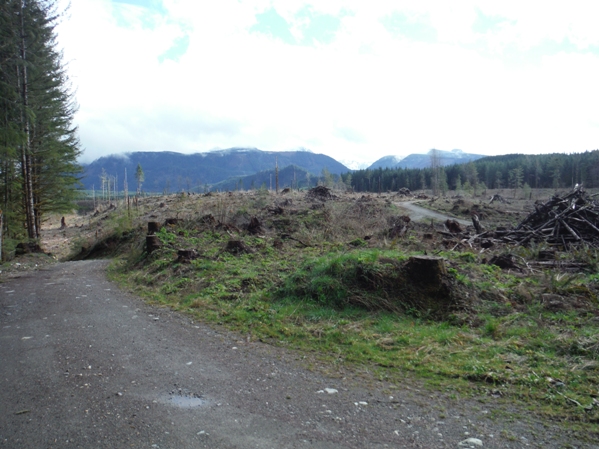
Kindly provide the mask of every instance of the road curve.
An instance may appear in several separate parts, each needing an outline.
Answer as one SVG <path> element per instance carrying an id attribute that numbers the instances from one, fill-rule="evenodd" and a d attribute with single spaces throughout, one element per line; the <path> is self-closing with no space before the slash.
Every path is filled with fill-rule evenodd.
<path id="1" fill-rule="evenodd" d="M 104 261 L 83 261 L 55 265 L 47 270 L 27 273 L 0 286 L 0 447 L 13 448 L 306 448 L 456 448 L 470 437 L 482 441 L 484 448 L 559 447 L 576 439 L 549 425 L 544 426 L 532 419 L 527 422 L 490 419 L 495 406 L 488 396 L 483 402 L 454 399 L 416 389 L 413 382 L 392 386 L 374 381 L 367 387 L 345 372 L 328 377 L 306 369 L 302 354 L 245 339 L 224 331 L 218 331 L 167 309 L 153 307 L 120 290 L 104 276 Z"/>
<path id="2" fill-rule="evenodd" d="M 418 221 L 424 219 L 433 219 L 445 222 L 448 219 L 455 220 L 459 223 L 465 226 L 473 225 L 471 221 L 445 215 L 422 207 L 418 206 L 411 201 L 407 202 L 399 202 L 394 204 L 409 211 L 409 215 L 413 221 Z"/>

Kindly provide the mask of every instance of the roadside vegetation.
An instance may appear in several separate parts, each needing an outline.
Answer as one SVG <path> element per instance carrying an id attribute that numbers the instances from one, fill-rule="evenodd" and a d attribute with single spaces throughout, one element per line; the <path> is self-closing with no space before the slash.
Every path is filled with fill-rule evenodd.
<path id="1" fill-rule="evenodd" d="M 330 375 L 345 369 L 355 370 L 374 382 L 381 380 L 400 389 L 407 375 L 456 397 L 471 396 L 487 401 L 519 403 L 546 418 L 597 434 L 599 419 L 599 280 L 596 249 L 583 245 L 567 250 L 537 243 L 524 247 L 500 245 L 485 249 L 448 236 L 442 223 L 424 219 L 418 223 L 407 219 L 401 202 L 414 199 L 396 194 L 366 195 L 334 192 L 322 196 L 301 192 L 278 194 L 261 191 L 145 198 L 136 208 L 100 211 L 88 216 L 73 249 L 76 258 L 119 256 L 111 269 L 112 277 L 153 302 L 174 308 L 201 320 L 239 332 L 245 340 L 257 340 L 310 352 Z M 510 226 L 527 215 L 533 204 L 525 201 L 489 204 L 488 197 L 449 197 L 423 200 L 427 207 L 465 218 L 476 208 L 485 227 Z M 439 273 L 422 282 L 410 267 L 416 257 L 441 262 Z M 490 263 L 494 256 L 509 255 L 515 263 L 509 270 Z M 556 262 L 549 269 L 537 261 L 550 250 Z M 154 250 L 147 251 L 148 221 L 159 229 L 150 237 Z"/>

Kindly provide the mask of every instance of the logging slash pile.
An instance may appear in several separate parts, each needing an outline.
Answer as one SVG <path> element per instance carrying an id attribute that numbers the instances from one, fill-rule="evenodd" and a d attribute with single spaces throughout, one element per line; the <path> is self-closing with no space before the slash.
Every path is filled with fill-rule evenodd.
<path id="1" fill-rule="evenodd" d="M 567 249 L 572 245 L 583 243 L 599 249 L 599 204 L 580 186 L 576 186 L 571 192 L 562 197 L 556 195 L 544 203 L 537 202 L 534 206 L 534 210 L 514 228 L 510 229 L 499 227 L 494 230 L 483 231 L 476 213 L 471 216 L 476 233 L 472 235 L 462 229 L 458 222 L 451 220 L 447 220 L 445 225 L 448 232 L 441 233 L 448 236 L 462 235 L 462 242 L 471 246 L 474 242 L 485 248 L 491 247 L 498 243 L 526 246 L 532 243 L 546 243 L 550 245 Z"/>
<path id="2" fill-rule="evenodd" d="M 570 193 L 563 197 L 554 196 L 548 201 L 542 204 L 536 203 L 535 208 L 516 228 L 504 231 L 500 230 L 495 231 L 495 238 L 507 243 L 511 243 L 519 245 L 526 245 L 530 242 L 544 242 L 566 248 L 573 244 L 585 243 L 595 247 L 599 247 L 599 205 L 583 190 L 582 186 L 576 186 Z"/>

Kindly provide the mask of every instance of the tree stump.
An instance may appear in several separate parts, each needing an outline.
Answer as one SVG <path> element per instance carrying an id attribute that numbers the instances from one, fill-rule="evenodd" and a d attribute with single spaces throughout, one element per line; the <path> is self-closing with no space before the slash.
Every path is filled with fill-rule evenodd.
<path id="1" fill-rule="evenodd" d="M 165 227 L 168 226 L 175 226 L 179 223 L 179 219 L 177 218 L 167 218 L 165 221 Z"/>
<path id="2" fill-rule="evenodd" d="M 146 237 L 146 250 L 148 254 L 151 254 L 154 250 L 159 249 L 162 245 L 162 244 L 159 238 L 155 235 L 149 235 L 147 236 Z"/>
<path id="3" fill-rule="evenodd" d="M 265 232 L 264 231 L 260 222 L 257 217 L 253 216 L 252 216 L 248 225 L 248 232 L 253 235 L 263 234 Z"/>
<path id="4" fill-rule="evenodd" d="M 160 231 L 161 226 L 159 222 L 151 221 L 149 222 L 148 223 L 148 235 L 153 235 Z"/>
<path id="5" fill-rule="evenodd" d="M 472 214 L 471 218 L 475 229 L 477 234 L 481 234 L 483 231 L 483 229 L 480 223 L 479 218 L 477 214 Z"/>
<path id="6" fill-rule="evenodd" d="M 251 248 L 246 245 L 243 241 L 237 240 L 229 240 L 226 246 L 225 251 L 230 252 L 228 253 L 235 254 L 252 253 L 253 251 Z"/>
<path id="7" fill-rule="evenodd" d="M 447 219 L 445 223 L 445 225 L 451 234 L 458 234 L 463 232 L 463 230 L 460 225 L 456 220 L 448 219 Z"/>
<path id="8" fill-rule="evenodd" d="M 20 255 L 34 253 L 43 253 L 43 251 L 38 243 L 34 242 L 22 242 L 17 245 L 15 250 L 15 254 Z"/>
<path id="9" fill-rule="evenodd" d="M 183 263 L 187 263 L 191 262 L 191 260 L 195 259 L 199 256 L 198 255 L 195 249 L 181 249 L 177 251 L 177 253 L 178 257 L 177 262 Z"/>
<path id="10" fill-rule="evenodd" d="M 209 214 L 202 216 L 199 221 L 203 224 L 206 225 L 210 226 L 214 226 L 217 224 L 216 220 L 212 214 Z"/>
<path id="11" fill-rule="evenodd" d="M 402 301 L 406 304 L 427 316 L 437 319 L 446 319 L 451 312 L 459 308 L 459 299 L 454 292 L 454 283 L 452 277 L 448 275 L 444 258 L 429 256 L 414 256 L 409 259 L 402 268 L 404 284 L 400 287 L 402 292 Z"/>
<path id="12" fill-rule="evenodd" d="M 491 258 L 488 263 L 490 265 L 494 265 L 498 266 L 502 269 L 512 269 L 521 270 L 520 266 L 517 264 L 516 259 L 514 255 L 507 253 L 509 254 L 505 254 L 497 255 Z"/>
<path id="13" fill-rule="evenodd" d="M 495 246 L 495 244 L 492 240 L 488 239 L 482 239 L 480 243 L 480 244 L 482 248 L 487 249 L 491 248 Z"/>
<path id="14" fill-rule="evenodd" d="M 405 267 L 405 270 L 409 280 L 420 286 L 427 286 L 427 288 L 441 288 L 443 281 L 443 276 L 447 275 L 447 270 L 445 264 L 444 259 L 440 257 L 428 256 L 413 256 L 408 261 Z"/>

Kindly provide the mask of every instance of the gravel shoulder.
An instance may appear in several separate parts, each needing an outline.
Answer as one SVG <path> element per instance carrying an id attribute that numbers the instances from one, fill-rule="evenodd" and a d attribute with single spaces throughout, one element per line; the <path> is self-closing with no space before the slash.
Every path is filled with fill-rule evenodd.
<path id="1" fill-rule="evenodd" d="M 377 381 L 367 382 L 344 371 L 326 377 L 320 370 L 309 370 L 303 354 L 257 342 L 250 342 L 241 336 L 210 327 L 167 309 L 152 306 L 121 290 L 105 278 L 106 261 L 65 262 L 26 273 L 0 284 L 0 404 L 0 448 L 109 448 L 120 447 L 143 448 L 439 448 L 477 447 L 500 448 L 543 447 L 594 447 L 553 425 L 540 423 L 532 414 L 519 414 L 527 420 L 514 419 L 510 410 L 493 402 L 493 398 L 469 399 L 451 398 L 420 389 L 412 382 L 393 387 Z"/>

